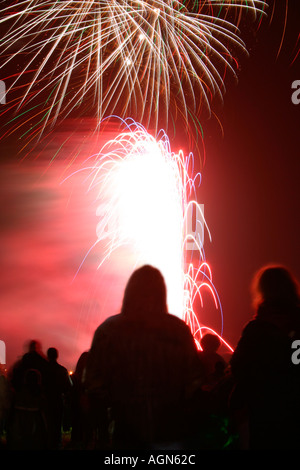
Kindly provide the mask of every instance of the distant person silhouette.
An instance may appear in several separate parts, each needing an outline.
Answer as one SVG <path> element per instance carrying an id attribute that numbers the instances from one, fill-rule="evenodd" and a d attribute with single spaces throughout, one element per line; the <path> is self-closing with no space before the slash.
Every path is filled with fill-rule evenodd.
<path id="1" fill-rule="evenodd" d="M 41 385 L 43 389 L 46 383 L 48 370 L 48 362 L 46 356 L 43 354 L 40 342 L 36 340 L 30 340 L 30 341 L 27 347 L 27 351 L 14 365 L 11 372 L 10 377 L 10 383 L 14 390 L 18 390 L 23 386 L 25 378 L 26 371 L 32 369 L 39 371 L 41 378 Z"/>
<path id="2" fill-rule="evenodd" d="M 71 425 L 72 429 L 71 434 L 71 441 L 72 447 L 76 449 L 85 448 L 91 440 L 92 431 L 89 423 L 88 414 L 87 395 L 86 397 L 84 382 L 86 365 L 89 352 L 85 351 L 80 356 L 77 362 L 75 370 L 72 376 L 72 381 L 73 385 L 71 395 Z"/>
<path id="3" fill-rule="evenodd" d="M 61 447 L 62 430 L 64 409 L 65 409 L 66 401 L 70 399 L 72 384 L 68 371 L 66 368 L 57 362 L 58 356 L 58 349 L 52 347 L 47 350 L 47 356 L 49 362 L 47 380 L 46 393 L 48 404 L 48 426 L 49 442 L 48 444 L 50 449 L 57 449 Z"/>
<path id="4" fill-rule="evenodd" d="M 43 392 L 41 376 L 40 372 L 35 369 L 26 369 L 22 386 L 18 388 L 12 399 L 12 402 L 7 424 L 7 448 L 10 450 L 47 450 L 47 419 L 46 415 L 47 405 L 47 401 Z"/>
<path id="5" fill-rule="evenodd" d="M 200 343 L 203 351 L 199 351 L 199 358 L 202 365 L 204 375 L 203 380 L 204 386 L 212 387 L 218 383 L 218 381 L 222 378 L 226 367 L 226 363 L 224 359 L 218 352 L 221 342 L 217 335 L 211 333 L 207 333 L 201 338 Z"/>
<path id="6" fill-rule="evenodd" d="M 291 346 L 294 339 L 300 339 L 300 326 L 299 294 L 297 282 L 286 268 L 281 266 L 268 266 L 261 269 L 255 276 L 253 282 L 253 296 L 255 311 L 255 317 L 246 326 L 231 359 L 231 369 L 236 385 L 232 395 L 231 406 L 237 418 L 242 448 L 257 449 L 287 449 L 300 448 L 300 434 L 298 429 L 300 416 L 300 408 L 299 404 L 300 388 L 299 382 L 300 370 L 291 362 L 292 350 Z"/>
<path id="7" fill-rule="evenodd" d="M 167 304 L 167 294 L 164 279 L 159 270 L 147 264 L 133 272 L 125 289 L 121 313 L 110 317 L 99 326 L 94 335 L 88 358 L 86 372 L 86 386 L 91 402 L 92 412 L 96 415 L 97 406 L 101 417 L 105 409 L 109 410 L 113 447 L 117 449 L 128 448 L 162 448 L 175 447 L 185 439 L 188 431 L 189 421 L 187 417 L 189 406 L 189 396 L 198 379 L 198 364 L 197 349 L 189 327 L 180 319 L 168 313 Z"/>
<path id="8" fill-rule="evenodd" d="M 4 434 L 6 422 L 10 405 L 10 398 L 11 400 L 10 393 L 9 383 L 6 376 L 4 367 L 0 362 L 0 451 L 3 446 L 2 437 Z"/>

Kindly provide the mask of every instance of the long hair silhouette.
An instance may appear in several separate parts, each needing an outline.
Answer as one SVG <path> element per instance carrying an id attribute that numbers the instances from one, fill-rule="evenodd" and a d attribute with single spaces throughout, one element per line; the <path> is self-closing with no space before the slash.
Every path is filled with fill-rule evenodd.
<path id="1" fill-rule="evenodd" d="M 145 265 L 133 272 L 129 279 L 125 289 L 123 300 L 122 308 L 121 312 L 128 316 L 134 317 L 155 316 L 166 313 L 168 312 L 167 303 L 167 293 L 164 279 L 160 271 L 152 266 L 148 265 Z"/>

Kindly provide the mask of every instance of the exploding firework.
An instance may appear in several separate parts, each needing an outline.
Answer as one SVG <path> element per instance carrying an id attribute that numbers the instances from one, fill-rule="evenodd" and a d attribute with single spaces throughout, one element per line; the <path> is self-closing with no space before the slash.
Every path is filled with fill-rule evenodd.
<path id="1" fill-rule="evenodd" d="M 126 120 L 126 129 L 114 139 L 106 143 L 98 154 L 91 157 L 81 170 L 88 173 L 89 190 L 96 190 L 97 214 L 100 218 L 97 228 L 97 240 L 92 249 L 99 243 L 104 250 L 104 254 L 99 264 L 99 268 L 109 259 L 112 253 L 126 246 L 126 255 L 131 254 L 135 268 L 143 264 L 150 264 L 160 269 L 166 281 L 168 296 L 169 311 L 185 320 L 189 326 L 199 347 L 201 337 L 209 328 L 201 323 L 195 309 L 195 303 L 198 298 L 203 308 L 203 291 L 208 291 L 221 315 L 221 322 L 223 322 L 221 304 L 212 281 L 211 269 L 205 259 L 203 243 L 204 237 L 204 230 L 210 235 L 204 219 L 203 209 L 196 201 L 196 191 L 201 178 L 199 174 L 192 178 L 188 175 L 193 155 L 184 156 L 182 152 L 176 154 L 171 151 L 169 140 L 166 134 L 162 132 L 160 138 L 156 139 L 147 132 L 144 127 L 130 120 Z M 192 248 L 194 252 L 197 268 L 187 259 L 186 251 Z M 196 217 L 194 230 L 189 229 L 188 217 L 193 211 Z M 223 324 L 219 336 L 226 347 L 231 347 L 221 338 Z"/>
<path id="2" fill-rule="evenodd" d="M 131 116 L 147 128 L 156 131 L 160 128 L 168 129 L 168 120 L 175 122 L 181 119 L 186 123 L 197 120 L 201 109 L 209 110 L 214 96 L 223 98 L 225 74 L 236 74 L 236 54 L 246 50 L 237 28 L 242 12 L 247 11 L 256 16 L 265 10 L 267 2 L 259 0 L 159 1 L 126 0 L 70 2 L 66 1 L 18 1 L 3 10 L 0 23 L 7 31 L 1 43 L 2 77 L 8 68 L 17 67 L 7 79 L 10 84 L 11 98 L 11 107 L 16 108 L 22 120 L 21 127 L 27 123 L 29 136 L 41 134 L 59 119 L 69 115 L 94 111 L 100 120 L 109 114 L 116 114 L 124 117 Z"/>

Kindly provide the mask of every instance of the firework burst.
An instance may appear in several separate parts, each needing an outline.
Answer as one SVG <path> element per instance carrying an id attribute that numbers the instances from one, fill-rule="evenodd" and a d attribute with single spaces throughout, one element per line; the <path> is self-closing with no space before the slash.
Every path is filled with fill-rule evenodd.
<path id="1" fill-rule="evenodd" d="M 214 96 L 222 98 L 224 91 L 224 79 L 226 74 L 236 75 L 236 67 L 234 55 L 246 50 L 237 28 L 241 13 L 245 11 L 256 16 L 266 8 L 266 2 L 258 0 L 160 1 L 124 0 L 75 2 L 71 1 L 17 1 L 2 11 L 1 26 L 7 30 L 1 45 L 1 54 L 4 59 L 2 67 L 2 77 L 12 65 L 21 68 L 9 78 L 11 94 L 16 93 L 11 101 L 11 106 L 16 108 L 22 117 L 22 125 L 26 122 L 31 134 L 40 135 L 60 118 L 80 112 L 89 113 L 93 111 L 100 120 L 108 114 L 116 114 L 125 117 L 130 116 L 150 129 L 168 128 L 169 120 L 189 122 L 197 119 L 198 113 L 204 109 L 210 111 L 211 102 Z M 30 113 L 30 124 L 25 116 Z"/>

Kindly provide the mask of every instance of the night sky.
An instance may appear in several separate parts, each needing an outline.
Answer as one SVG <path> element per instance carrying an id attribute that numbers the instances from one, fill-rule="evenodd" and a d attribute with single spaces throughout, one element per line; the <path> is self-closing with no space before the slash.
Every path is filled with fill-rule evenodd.
<path id="1" fill-rule="evenodd" d="M 237 86 L 229 88 L 224 100 L 224 107 L 218 115 L 223 127 L 224 135 L 217 131 L 217 125 L 207 123 L 207 137 L 206 144 L 207 158 L 203 176 L 202 192 L 206 208 L 206 218 L 214 239 L 207 249 L 207 256 L 211 264 L 222 301 L 225 320 L 225 335 L 234 345 L 238 339 L 241 329 L 253 314 L 249 288 L 253 274 L 262 266 L 269 263 L 279 263 L 288 266 L 299 280 L 300 273 L 298 239 L 300 223 L 299 214 L 299 184 L 300 164 L 299 155 L 300 106 L 292 103 L 291 84 L 300 77 L 299 57 L 294 61 L 299 30 L 300 4 L 296 1 L 290 1 L 286 30 L 281 49 L 279 48 L 282 37 L 284 2 L 277 2 L 273 22 L 262 26 L 251 44 L 250 57 L 243 62 Z"/>
<path id="2" fill-rule="evenodd" d="M 298 0 L 290 0 L 286 28 L 284 32 L 284 2 L 278 2 L 271 22 L 267 20 L 258 29 L 248 26 L 242 33 L 250 55 L 241 59 L 238 83 L 228 82 L 223 105 L 217 104 L 213 110 L 217 116 L 202 121 L 204 135 L 205 159 L 198 201 L 205 205 L 205 215 L 212 237 L 212 242 L 205 241 L 206 258 L 212 268 L 213 280 L 221 300 L 224 318 L 224 337 L 234 348 L 244 325 L 253 316 L 249 287 L 254 272 L 265 264 L 273 262 L 287 265 L 300 280 L 298 238 L 299 222 L 299 126 L 300 106 L 292 103 L 292 83 L 300 78 L 299 57 L 296 57 L 299 44 L 300 5 Z M 18 152 L 24 143 L 14 136 L 1 140 L 1 183 L 0 187 L 1 209 L 1 261 L 0 338 L 6 342 L 8 366 L 22 353 L 25 342 L 33 338 L 40 339 L 44 351 L 51 346 L 57 347 L 60 353 L 59 361 L 72 370 L 82 351 L 89 348 L 95 328 L 108 316 L 118 312 L 126 281 L 131 271 L 130 262 L 124 257 L 114 257 L 101 271 L 97 271 L 100 253 L 95 250 L 90 253 L 81 269 L 77 271 L 86 253 L 95 240 L 96 216 L 92 193 L 87 193 L 83 178 L 78 175 L 61 183 L 76 167 L 77 162 L 89 156 L 114 133 L 91 137 L 94 123 L 93 119 L 67 121 L 25 159 Z M 171 142 L 173 151 L 178 146 L 189 152 L 187 141 L 178 134 Z M 204 319 L 219 329 L 220 319 L 217 313 L 215 317 Z M 2 134 L 6 132 L 6 116 L 1 120 Z M 69 164 L 76 155 L 75 163 Z"/>

